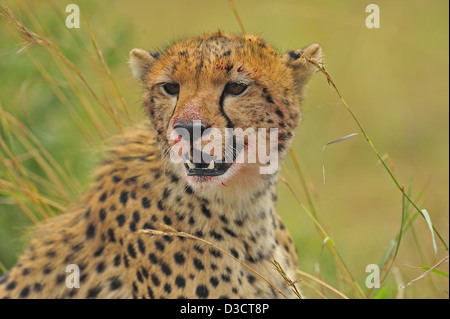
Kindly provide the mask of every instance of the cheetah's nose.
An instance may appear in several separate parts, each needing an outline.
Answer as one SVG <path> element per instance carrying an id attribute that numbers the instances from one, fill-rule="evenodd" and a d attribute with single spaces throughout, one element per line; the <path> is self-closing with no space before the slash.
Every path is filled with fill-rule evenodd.
<path id="1" fill-rule="evenodd" d="M 195 121 L 191 122 L 178 122 L 174 125 L 174 129 L 183 139 L 188 140 L 192 143 L 197 140 L 201 138 L 203 133 L 207 128 L 204 124 L 201 123 L 201 121 Z M 186 131 L 190 135 L 186 136 Z"/>

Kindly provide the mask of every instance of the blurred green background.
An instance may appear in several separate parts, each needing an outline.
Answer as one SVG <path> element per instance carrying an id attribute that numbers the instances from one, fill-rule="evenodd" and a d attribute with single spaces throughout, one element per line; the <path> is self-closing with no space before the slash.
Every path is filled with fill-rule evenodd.
<path id="1" fill-rule="evenodd" d="M 447 0 L 364 1 L 235 0 L 235 5 L 247 32 L 259 35 L 281 52 L 302 47 L 312 43 L 319 43 L 324 50 L 327 69 L 347 102 L 380 152 L 391 165 L 400 183 L 412 191 L 412 199 L 420 195 L 419 204 L 428 211 L 436 228 L 448 244 L 449 196 L 449 4 Z M 402 196 L 361 134 L 340 143 L 328 146 L 325 151 L 326 185 L 322 180 L 322 147 L 329 142 L 351 133 L 359 132 L 358 127 L 322 74 L 317 74 L 312 81 L 303 105 L 303 122 L 297 131 L 293 149 L 304 171 L 318 211 L 318 215 L 352 274 L 360 285 L 364 287 L 366 265 L 379 263 L 389 245 L 400 229 L 402 205 Z M 227 0 L 121 1 L 41 1 L 6 1 L 18 19 L 36 33 L 42 34 L 58 45 L 102 98 L 109 100 L 99 70 L 93 67 L 92 57 L 96 55 L 89 33 L 87 22 L 91 24 L 103 54 L 130 113 L 137 123 L 144 119 L 140 101 L 141 89 L 133 80 L 127 66 L 128 52 L 135 47 L 151 50 L 164 48 L 176 41 L 196 34 L 219 30 L 239 33 L 240 29 Z M 95 130 L 75 93 L 55 62 L 42 47 L 32 47 L 18 54 L 24 43 L 18 39 L 4 21 L 0 20 L 0 104 L 24 123 L 69 174 L 79 180 L 83 190 L 89 183 L 96 163 L 101 159 L 105 138 L 119 132 L 100 107 L 90 100 L 106 129 L 105 134 L 84 135 L 29 56 L 28 50 L 40 62 L 90 131 Z M 402 290 L 395 288 L 401 283 L 406 284 L 423 273 L 418 265 L 430 265 L 449 254 L 438 240 L 438 254 L 435 260 L 429 228 L 424 219 L 419 216 L 404 235 L 394 267 L 396 276 L 389 278 L 389 288 L 383 296 L 391 299 L 401 293 L 410 298 L 448 298 L 448 277 L 432 274 Z M 322 241 L 312 221 L 297 203 L 288 187 L 280 181 L 278 210 L 291 232 L 298 248 L 300 269 L 321 278 L 339 289 L 342 285 L 331 256 L 322 246 Z M 0 261 L 6 269 L 12 266 L 26 241 L 23 234 L 31 223 L 9 196 L 0 196 Z M 65 24 L 65 6 L 70 3 L 78 3 L 82 16 L 80 29 L 66 29 Z M 291 159 L 287 157 L 281 173 L 301 198 L 305 199 Z M 381 29 L 366 29 L 366 7 L 371 2 L 380 6 Z M 448 262 L 437 268 L 448 275 Z M 24 160 L 24 164 L 33 170 L 35 163 Z M 86 95 L 86 90 L 80 85 L 81 92 Z M 0 169 L 3 178 L 8 175 Z"/>

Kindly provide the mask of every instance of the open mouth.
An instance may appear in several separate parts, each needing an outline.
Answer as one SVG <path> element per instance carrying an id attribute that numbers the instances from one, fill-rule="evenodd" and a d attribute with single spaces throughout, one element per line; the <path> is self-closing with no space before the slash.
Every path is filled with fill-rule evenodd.
<path id="1" fill-rule="evenodd" d="M 187 173 L 188 176 L 218 176 L 222 175 L 229 169 L 232 164 L 230 163 L 216 163 L 212 160 L 209 164 L 205 163 L 201 163 L 195 164 L 189 161 L 185 163 L 184 163 Z"/>
<path id="2" fill-rule="evenodd" d="M 184 156 L 184 165 L 188 176 L 196 176 L 200 177 L 209 176 L 219 176 L 225 174 L 228 170 L 233 164 L 236 159 L 236 153 L 234 150 L 232 153 L 232 157 L 226 160 L 222 158 L 218 159 L 199 151 L 199 154 L 201 154 L 201 160 L 195 163 L 191 154 L 188 159 L 187 156 Z M 208 162 L 203 159 L 208 159 Z"/>

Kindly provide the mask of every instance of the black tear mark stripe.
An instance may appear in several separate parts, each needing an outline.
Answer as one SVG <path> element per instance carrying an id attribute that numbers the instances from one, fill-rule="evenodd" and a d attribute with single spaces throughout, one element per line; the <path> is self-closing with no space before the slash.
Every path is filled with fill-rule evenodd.
<path id="1" fill-rule="evenodd" d="M 234 125 L 231 120 L 227 115 L 224 110 L 224 100 L 226 95 L 225 90 L 224 90 L 221 95 L 219 102 L 219 109 L 221 114 L 227 121 L 227 128 L 234 128 Z"/>
<path id="2" fill-rule="evenodd" d="M 176 97 L 176 102 L 171 114 L 168 120 L 166 130 L 166 132 L 169 128 L 169 126 L 175 112 L 175 111 L 177 108 L 179 97 L 179 93 Z"/>

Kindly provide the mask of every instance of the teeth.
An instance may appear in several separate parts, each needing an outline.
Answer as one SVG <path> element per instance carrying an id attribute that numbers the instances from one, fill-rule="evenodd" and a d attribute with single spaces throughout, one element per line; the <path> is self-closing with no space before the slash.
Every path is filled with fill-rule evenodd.
<path id="1" fill-rule="evenodd" d="M 211 170 L 214 169 L 215 165 L 214 167 L 214 161 L 212 160 L 207 168 L 207 169 Z"/>
<path id="2" fill-rule="evenodd" d="M 192 161 L 186 160 L 186 164 L 188 165 L 189 169 L 195 169 L 196 167 L 196 165 L 191 162 Z"/>

